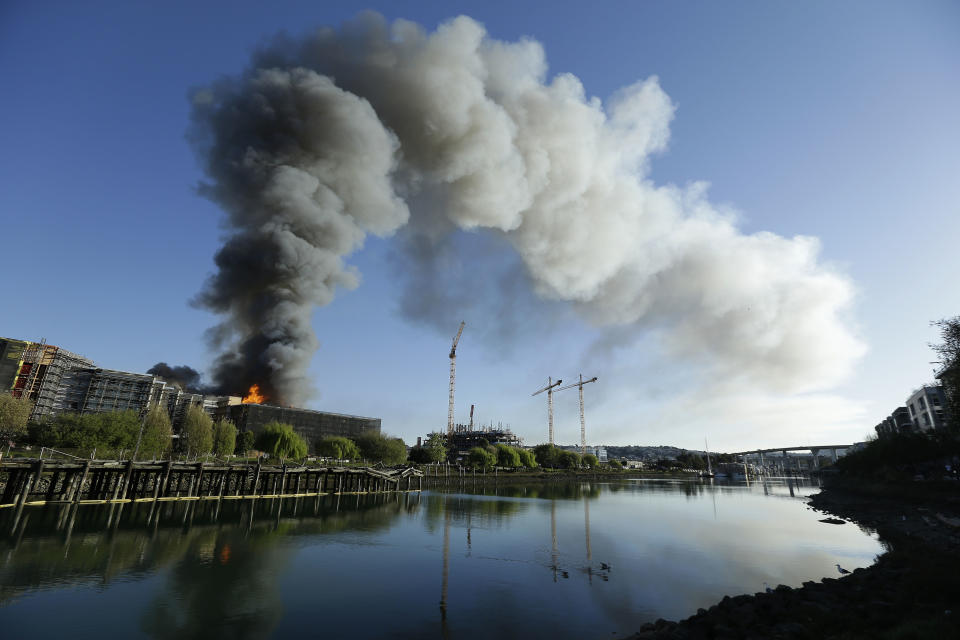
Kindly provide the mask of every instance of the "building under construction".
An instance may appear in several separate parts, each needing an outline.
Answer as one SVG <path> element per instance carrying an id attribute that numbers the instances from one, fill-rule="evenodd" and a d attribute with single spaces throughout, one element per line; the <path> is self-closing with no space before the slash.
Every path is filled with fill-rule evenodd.
<path id="1" fill-rule="evenodd" d="M 175 433 L 179 431 L 189 406 L 199 406 L 216 419 L 230 418 L 240 431 L 260 432 L 265 424 L 274 421 L 288 423 L 310 443 L 327 436 L 353 437 L 370 432 L 380 434 L 381 419 L 260 404 L 243 404 L 241 397 L 204 395 L 190 392 L 155 375 L 112 370 L 96 367 L 93 361 L 43 341 L 39 342 L 0 338 L 0 392 L 7 391 L 16 397 L 26 397 L 35 404 L 30 419 L 36 422 L 43 422 L 63 413 L 98 413 L 132 410 L 143 416 L 151 407 L 160 406 L 167 410 Z"/>
<path id="2" fill-rule="evenodd" d="M 447 438 L 448 455 L 452 458 L 465 457 L 472 448 L 488 444 L 492 445 L 501 444 L 519 448 L 522 444 L 521 439 L 513 433 L 508 428 L 491 426 L 474 430 L 470 425 L 457 424 L 452 433 L 448 433 Z"/>
<path id="3" fill-rule="evenodd" d="M 35 342 L 0 338 L 0 355 L 2 359 L 0 366 L 0 388 L 9 389 L 14 397 L 30 399 L 34 404 L 31 420 L 39 421 L 63 412 L 62 404 L 69 401 L 63 397 L 65 390 L 74 388 L 77 384 L 75 377 L 79 371 L 94 367 L 93 361 L 53 345 L 48 345 L 45 341 Z"/>
<path id="4" fill-rule="evenodd" d="M 263 404 L 239 403 L 240 399 L 231 397 L 216 410 L 215 416 L 228 418 L 233 421 L 239 431 L 260 432 L 266 424 L 275 421 L 292 425 L 295 431 L 312 447 L 319 439 L 332 436 L 355 437 L 369 433 L 379 435 L 381 431 L 381 419 Z M 231 404 L 231 400 L 238 401 Z"/>

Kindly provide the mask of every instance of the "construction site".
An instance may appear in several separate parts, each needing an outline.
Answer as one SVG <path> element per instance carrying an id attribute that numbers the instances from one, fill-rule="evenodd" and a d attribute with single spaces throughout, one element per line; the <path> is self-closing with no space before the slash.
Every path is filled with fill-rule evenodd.
<path id="1" fill-rule="evenodd" d="M 267 404 L 262 397 L 255 394 L 245 397 L 194 393 L 157 375 L 122 371 L 97 367 L 92 360 L 42 340 L 37 342 L 0 337 L 0 389 L 7 389 L 14 397 L 29 399 L 33 404 L 30 421 L 42 424 L 62 413 L 85 414 L 132 410 L 143 416 L 151 407 L 160 406 L 167 410 L 175 433 L 181 429 L 188 407 L 199 406 L 215 419 L 230 418 L 240 431 L 259 432 L 266 423 L 273 421 L 288 423 L 309 443 L 328 436 L 354 437 L 367 433 L 380 434 L 381 419 Z"/>
<path id="2" fill-rule="evenodd" d="M 471 448 L 487 444 L 504 444 L 515 447 L 523 447 L 522 439 L 501 424 L 475 428 L 474 421 L 475 404 L 471 404 L 468 424 L 455 423 L 454 417 L 455 401 L 457 348 L 463 333 L 466 323 L 462 321 L 453 339 L 451 348 L 448 356 L 450 368 L 446 438 L 451 457 L 465 457 Z M 534 392 L 533 396 L 546 392 L 547 402 L 548 444 L 555 445 L 554 427 L 553 394 L 577 387 L 579 394 L 580 441 L 580 453 L 584 456 L 588 451 L 586 441 L 586 428 L 583 387 L 598 380 L 596 376 L 585 380 L 581 373 L 577 382 L 562 386 L 562 379 L 553 380 L 550 376 L 546 386 Z"/>

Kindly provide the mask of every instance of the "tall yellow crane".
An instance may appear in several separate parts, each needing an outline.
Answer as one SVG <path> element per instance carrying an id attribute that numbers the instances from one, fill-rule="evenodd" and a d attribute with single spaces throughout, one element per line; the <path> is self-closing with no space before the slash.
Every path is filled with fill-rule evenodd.
<path id="1" fill-rule="evenodd" d="M 580 373 L 579 381 L 558 389 L 557 391 L 578 387 L 579 391 L 579 404 L 580 414 L 581 436 L 581 455 L 585 455 L 586 451 L 585 428 L 584 403 L 583 394 L 583 385 L 594 382 L 599 379 L 596 377 L 585 381 Z"/>
<path id="2" fill-rule="evenodd" d="M 448 435 L 454 434 L 454 405 L 455 383 L 456 355 L 456 349 L 466 323 L 462 320 L 457 333 L 453 340 L 451 350 L 449 354 L 450 364 L 449 398 L 448 415 Z"/>
<path id="3" fill-rule="evenodd" d="M 532 394 L 533 397 L 545 391 L 547 392 L 548 406 L 548 424 L 549 444 L 554 444 L 553 408 L 553 404 L 552 395 L 556 387 L 557 387 L 563 382 L 559 378 L 556 382 L 552 382 L 552 378 L 548 377 L 548 385 Z"/>

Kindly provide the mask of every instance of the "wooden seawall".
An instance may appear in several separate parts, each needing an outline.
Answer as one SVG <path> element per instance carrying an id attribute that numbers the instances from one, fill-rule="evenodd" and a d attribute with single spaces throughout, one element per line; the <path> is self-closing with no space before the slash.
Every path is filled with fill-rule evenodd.
<path id="1" fill-rule="evenodd" d="M 422 491 L 422 473 L 416 469 L 382 470 L 371 468 L 284 466 L 264 466 L 259 463 L 252 464 L 149 462 L 17 460 L 0 462 L 0 509 L 49 504 L 90 504 L 195 500 L 249 499 L 288 497 L 307 497 L 331 494 L 351 494 L 396 491 Z"/>

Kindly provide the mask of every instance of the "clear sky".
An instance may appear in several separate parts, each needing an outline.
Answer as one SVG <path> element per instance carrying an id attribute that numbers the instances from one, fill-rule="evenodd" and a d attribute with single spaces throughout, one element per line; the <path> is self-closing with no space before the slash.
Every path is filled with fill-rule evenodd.
<path id="1" fill-rule="evenodd" d="M 956 240 L 960 235 L 960 5 L 954 2 L 606 2 L 458 2 L 364 5 L 305 2 L 164 2 L 11 2 L 0 5 L 0 77 L 5 78 L 0 109 L 0 225 L 6 268 L 0 335 L 48 341 L 92 358 L 103 367 L 143 372 L 158 360 L 207 370 L 210 360 L 203 333 L 217 318 L 188 304 L 214 268 L 212 258 L 221 240 L 223 212 L 195 192 L 204 174 L 185 136 L 190 114 L 189 91 L 245 69 L 253 48 L 281 30 L 298 36 L 319 25 L 337 25 L 366 8 L 417 22 L 429 30 L 459 13 L 473 17 L 498 41 L 532 38 L 544 46 L 550 74 L 573 73 L 589 95 L 605 100 L 621 87 L 655 75 L 675 106 L 668 147 L 651 159 L 650 178 L 657 184 L 709 183 L 709 200 L 737 211 L 740 231 L 819 237 L 822 262 L 848 277 L 856 290 L 847 323 L 868 349 L 845 381 L 829 389 L 780 396 L 741 387 L 722 394 L 710 391 L 693 363 L 667 360 L 642 338 L 608 349 L 606 335 L 563 306 L 535 304 L 534 318 L 553 317 L 550 328 L 527 327 L 511 339 L 495 341 L 480 311 L 464 309 L 467 326 L 458 351 L 457 419 L 464 422 L 473 402 L 480 422 L 504 422 L 531 444 L 546 440 L 545 400 L 529 396 L 551 376 L 572 380 L 579 373 L 601 379 L 586 389 L 589 444 L 667 444 L 720 450 L 860 440 L 916 387 L 931 380 L 930 321 L 960 313 Z M 445 425 L 449 343 L 457 328 L 410 320 L 399 312 L 402 284 L 390 239 L 371 238 L 348 261 L 362 273 L 362 284 L 314 313 L 313 325 L 322 346 L 310 366 L 319 394 L 311 408 L 382 417 L 385 431 L 411 440 Z M 575 393 L 556 396 L 557 441 L 572 444 L 580 437 Z"/>

